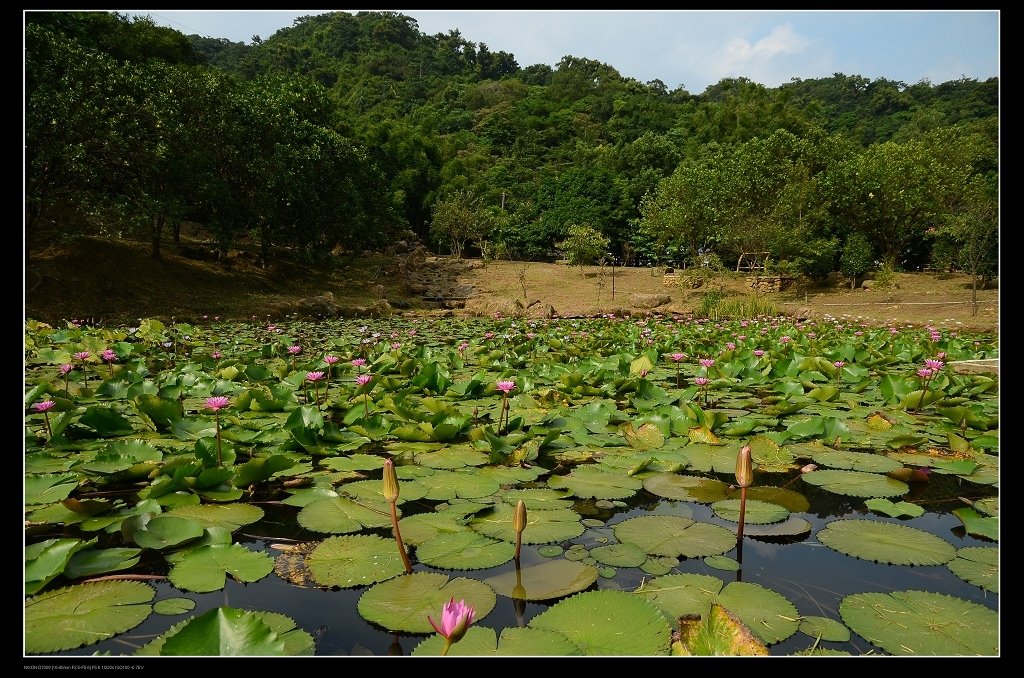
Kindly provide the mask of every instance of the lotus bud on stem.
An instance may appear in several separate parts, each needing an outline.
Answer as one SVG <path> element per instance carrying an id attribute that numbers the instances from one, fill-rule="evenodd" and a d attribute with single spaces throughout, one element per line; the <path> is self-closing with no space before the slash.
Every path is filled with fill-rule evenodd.
<path id="1" fill-rule="evenodd" d="M 407 574 L 412 574 L 413 570 L 399 530 L 397 511 L 397 503 L 400 491 L 393 461 L 389 458 L 384 461 L 383 482 L 383 496 L 390 506 L 390 510 L 393 533 Z"/>
<path id="2" fill-rule="evenodd" d="M 461 600 L 457 604 L 453 597 L 443 607 L 440 626 L 428 614 L 428 620 L 432 627 L 445 639 L 441 655 L 447 655 L 452 645 L 462 639 L 475 617 L 475 608 Z"/>
<path id="3" fill-rule="evenodd" d="M 738 541 L 742 543 L 745 515 L 746 490 L 752 483 L 753 478 L 751 449 L 750 445 L 743 445 L 738 455 L 737 459 L 735 472 L 736 484 L 740 487 L 741 491 L 739 520 L 737 536 Z"/>
<path id="4" fill-rule="evenodd" d="M 516 534 L 516 546 L 514 558 L 517 564 L 517 566 L 520 558 L 522 542 L 522 534 L 527 524 L 527 510 L 524 502 L 521 498 L 517 503 L 515 510 L 513 521 L 513 527 Z"/>

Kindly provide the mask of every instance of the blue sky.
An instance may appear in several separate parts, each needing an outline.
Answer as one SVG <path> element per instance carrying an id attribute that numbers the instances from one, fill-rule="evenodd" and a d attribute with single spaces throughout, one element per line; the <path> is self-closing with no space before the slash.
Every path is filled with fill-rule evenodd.
<path id="1" fill-rule="evenodd" d="M 539 63 L 555 66 L 564 55 L 583 57 L 610 64 L 624 76 L 646 82 L 659 78 L 670 89 L 681 86 L 695 95 L 725 77 L 744 77 L 772 88 L 793 79 L 828 77 L 835 73 L 901 81 L 909 85 L 925 80 L 936 84 L 965 77 L 982 80 L 999 75 L 999 10 L 846 11 L 749 10 L 451 10 L 395 9 L 417 20 L 421 32 L 431 35 L 457 29 L 467 41 L 486 44 L 490 50 L 511 52 L 521 67 Z M 155 22 L 189 34 L 194 33 L 248 43 L 254 34 L 266 39 L 280 29 L 291 26 L 296 17 L 321 13 L 326 10 L 115 10 L 123 13 L 150 15 Z"/>

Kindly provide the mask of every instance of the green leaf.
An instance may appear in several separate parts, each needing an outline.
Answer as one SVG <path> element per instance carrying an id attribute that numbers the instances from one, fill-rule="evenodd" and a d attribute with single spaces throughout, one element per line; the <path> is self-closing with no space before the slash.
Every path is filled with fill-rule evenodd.
<path id="1" fill-rule="evenodd" d="M 897 591 L 890 593 L 871 592 L 848 595 L 840 602 L 839 613 L 846 625 L 869 642 L 894 655 L 903 656 L 999 656 L 999 616 L 997 612 L 981 605 L 939 593 L 920 591 Z"/>
<path id="2" fill-rule="evenodd" d="M 899 517 L 903 516 L 914 517 L 918 517 L 924 514 L 924 509 L 918 505 L 903 501 L 896 503 L 884 498 L 876 498 L 865 501 L 866 506 L 871 510 L 886 514 L 891 517 Z"/>
<path id="3" fill-rule="evenodd" d="M 29 475 L 25 477 L 24 494 L 24 504 L 29 505 L 37 505 L 58 502 L 68 497 L 78 484 L 77 476 L 73 474 L 45 474 L 41 475 Z"/>
<path id="4" fill-rule="evenodd" d="M 134 530 L 131 539 L 140 547 L 158 550 L 176 548 L 201 537 L 204 532 L 204 526 L 198 521 L 190 518 L 168 514 L 161 514 L 144 521 L 140 520 L 138 529 Z"/>
<path id="5" fill-rule="evenodd" d="M 623 543 L 595 547 L 589 551 L 589 556 L 599 563 L 616 567 L 640 567 L 647 559 L 646 552 L 633 544 Z"/>
<path id="6" fill-rule="evenodd" d="M 39 654 L 50 654 L 100 642 L 137 626 L 150 615 L 152 609 L 149 603 L 155 595 L 154 589 L 144 583 L 125 581 L 105 581 L 84 584 L 48 591 L 25 601 L 24 614 L 24 648 L 26 653 Z"/>
<path id="7" fill-rule="evenodd" d="M 563 597 L 587 589 L 598 579 L 597 567 L 577 561 L 559 559 L 525 567 L 499 574 L 482 580 L 497 593 L 506 597 L 529 601 L 550 600 Z"/>
<path id="8" fill-rule="evenodd" d="M 964 507 L 951 510 L 952 512 L 963 524 L 965 530 L 970 534 L 974 536 L 983 537 L 995 541 L 999 541 L 999 528 L 998 517 L 994 516 L 984 516 L 972 508 Z"/>
<path id="9" fill-rule="evenodd" d="M 569 656 L 581 654 L 578 648 L 561 633 L 524 627 L 510 627 L 502 630 L 500 639 L 496 638 L 495 629 L 479 626 L 471 626 L 460 641 L 452 645 L 446 656 Z M 443 649 L 444 640 L 440 635 L 434 634 L 417 645 L 410 654 L 414 656 L 438 657 Z"/>
<path id="10" fill-rule="evenodd" d="M 710 613 L 702 618 L 692 615 L 679 619 L 680 639 L 672 643 L 672 654 L 680 656 L 764 656 L 769 654 L 768 648 L 761 642 L 741 620 L 717 603 L 712 605 Z"/>
<path id="11" fill-rule="evenodd" d="M 509 562 L 515 555 L 514 545 L 504 541 L 489 538 L 471 531 L 464 531 L 455 533 L 440 534 L 418 545 L 416 551 L 417 561 L 442 569 L 459 569 L 466 570 L 491 568 Z"/>
<path id="12" fill-rule="evenodd" d="M 680 501 L 690 501 L 707 504 L 713 503 L 727 498 L 728 486 L 723 482 L 716 479 L 670 473 L 661 473 L 643 479 L 643 488 L 653 494 L 669 499 Z"/>
<path id="13" fill-rule="evenodd" d="M 668 654 L 671 629 L 667 621 L 657 608 L 643 598 L 627 592 L 612 590 L 603 590 L 579 593 L 557 603 L 549 609 L 530 620 L 529 627 L 563 634 L 586 655 L 616 655 L 655 656 Z"/>
<path id="14" fill-rule="evenodd" d="M 928 532 L 900 524 L 869 520 L 846 519 L 832 521 L 817 533 L 818 540 L 823 544 L 839 552 L 861 559 L 897 565 L 944 565 L 955 557 L 956 549 L 948 542 Z"/>
<path id="15" fill-rule="evenodd" d="M 843 624 L 837 620 L 826 617 L 816 616 L 804 616 L 800 622 L 799 631 L 817 640 L 832 642 L 848 642 L 851 637 L 850 630 Z"/>
<path id="16" fill-rule="evenodd" d="M 801 480 L 810 484 L 822 487 L 827 490 L 842 495 L 861 497 L 890 497 L 906 494 L 909 490 L 908 486 L 903 482 L 881 475 L 856 471 L 828 470 L 817 470 L 802 475 Z"/>
<path id="17" fill-rule="evenodd" d="M 273 559 L 265 553 L 253 552 L 238 544 L 211 544 L 173 553 L 165 557 L 172 566 L 168 574 L 171 583 L 180 589 L 198 592 L 218 591 L 224 587 L 227 575 L 240 582 L 253 582 L 263 578 L 273 570 Z"/>
<path id="18" fill-rule="evenodd" d="M 258 507 L 246 504 L 214 505 L 208 504 L 204 505 L 181 506 L 169 511 L 166 515 L 193 519 L 205 527 L 221 527 L 229 532 L 233 532 L 242 526 L 256 522 L 263 518 L 264 512 Z"/>
<path id="19" fill-rule="evenodd" d="M 42 589 L 51 581 L 62 573 L 75 552 L 88 546 L 87 542 L 74 538 L 54 538 L 26 546 L 24 550 L 24 569 L 25 595 L 33 595 Z"/>
<path id="20" fill-rule="evenodd" d="M 63 574 L 70 579 L 78 579 L 84 577 L 123 570 L 133 567 L 140 561 L 141 549 L 114 547 L 102 549 L 90 549 L 74 553 Z"/>
<path id="21" fill-rule="evenodd" d="M 185 613 L 191 611 L 195 606 L 195 601 L 191 599 L 177 597 L 179 598 L 168 598 L 157 601 L 153 605 L 153 609 L 154 613 L 168 616 L 172 616 Z"/>
<path id="22" fill-rule="evenodd" d="M 453 598 L 457 601 L 461 600 L 475 608 L 474 624 L 487 616 L 495 608 L 496 598 L 494 591 L 482 582 L 465 578 L 450 579 L 447 575 L 431 572 L 416 572 L 398 576 L 370 588 L 360 596 L 357 607 L 360 616 L 393 632 L 422 633 L 434 633 L 433 628 L 427 618 L 429 614 L 439 624 L 443 606 Z"/>
<path id="23" fill-rule="evenodd" d="M 765 524 L 781 522 L 789 517 L 789 511 L 783 507 L 776 504 L 749 499 L 746 503 L 744 519 L 745 524 Z M 719 518 L 738 523 L 741 499 L 730 499 L 717 502 L 710 507 Z"/>
<path id="24" fill-rule="evenodd" d="M 283 455 L 272 455 L 268 457 L 259 457 L 253 458 L 239 467 L 232 479 L 232 483 L 237 487 L 244 488 L 252 484 L 266 480 L 276 473 L 293 467 L 297 462 Z"/>
<path id="25" fill-rule="evenodd" d="M 736 546 L 736 534 L 720 526 L 695 521 L 691 519 L 677 516 L 657 515 L 649 515 L 628 519 L 613 526 L 615 535 L 620 542 L 634 544 L 650 555 L 671 556 L 683 556 L 691 558 L 723 554 Z"/>
<path id="26" fill-rule="evenodd" d="M 999 593 L 999 550 L 995 547 L 965 547 L 958 550 L 956 558 L 949 562 L 947 566 L 955 575 L 968 582 L 994 593 Z"/>
<path id="27" fill-rule="evenodd" d="M 613 473 L 588 466 L 577 466 L 572 472 L 565 476 L 553 476 L 548 479 L 548 486 L 555 489 L 564 489 L 581 498 L 614 499 L 623 499 L 633 496 L 643 485 L 639 479 L 617 473 Z"/>
<path id="28" fill-rule="evenodd" d="M 571 509 L 528 511 L 527 526 L 522 534 L 523 544 L 539 544 L 565 541 L 580 536 L 586 530 L 580 521 L 580 515 Z M 514 507 L 502 502 L 490 510 L 477 514 L 468 525 L 475 531 L 490 537 L 514 543 L 516 537 L 513 528 Z"/>
<path id="29" fill-rule="evenodd" d="M 803 518 L 792 516 L 784 522 L 765 525 L 746 525 L 744 532 L 745 536 L 756 538 L 792 537 L 809 534 L 813 527 L 810 522 Z"/>
<path id="30" fill-rule="evenodd" d="M 385 581 L 406 571 L 394 539 L 385 539 L 372 535 L 331 536 L 315 547 L 306 559 L 306 566 L 315 582 L 323 586 L 334 586 L 348 588 Z"/>
<path id="31" fill-rule="evenodd" d="M 285 654 L 284 643 L 277 634 L 253 612 L 227 607 L 218 607 L 190 620 L 173 634 L 165 639 L 160 650 L 161 656 L 281 656 Z"/>
<path id="32" fill-rule="evenodd" d="M 313 531 L 334 534 L 343 534 L 357 532 L 365 528 L 381 528 L 391 525 L 390 507 L 381 497 L 377 500 L 354 500 L 347 497 L 335 497 L 312 502 L 306 505 L 298 514 L 297 521 L 301 526 Z M 378 487 L 381 481 L 377 481 Z"/>
<path id="33" fill-rule="evenodd" d="M 812 454 L 813 461 L 819 465 L 837 469 L 842 469 L 873 473 L 886 473 L 901 468 L 902 464 L 894 459 L 882 455 L 866 453 L 843 451 L 826 450 Z"/>
<path id="34" fill-rule="evenodd" d="M 134 429 L 130 421 L 112 408 L 90 406 L 79 419 L 80 424 L 92 429 L 101 437 L 125 436 L 133 433 Z"/>

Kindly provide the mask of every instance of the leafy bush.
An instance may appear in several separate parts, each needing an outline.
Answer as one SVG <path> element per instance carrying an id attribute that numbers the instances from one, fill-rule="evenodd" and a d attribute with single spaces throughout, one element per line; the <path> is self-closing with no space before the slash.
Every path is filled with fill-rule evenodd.
<path id="1" fill-rule="evenodd" d="M 568 237 L 555 245 L 566 254 L 565 255 L 570 265 L 584 266 L 596 263 L 607 251 L 610 240 L 592 227 L 587 225 L 571 225 L 568 230 Z"/>
<path id="2" fill-rule="evenodd" d="M 839 241 L 835 238 L 817 238 L 808 242 L 801 254 L 793 260 L 801 272 L 811 278 L 818 280 L 825 280 L 835 269 L 837 260 L 839 256 Z"/>
<path id="3" fill-rule="evenodd" d="M 885 263 L 875 275 L 875 287 L 881 290 L 890 290 L 899 287 L 896 277 L 896 270 L 891 264 Z"/>
<path id="4" fill-rule="evenodd" d="M 699 306 L 695 312 L 695 315 L 700 318 L 704 318 L 714 320 L 718 319 L 718 307 L 723 296 L 721 292 L 717 290 L 710 290 L 703 295 Z"/>
<path id="5" fill-rule="evenodd" d="M 872 254 L 870 242 L 861 233 L 854 233 L 847 240 L 843 250 L 840 262 L 840 269 L 843 274 L 851 279 L 851 288 L 855 287 L 857 278 L 861 276 L 869 270 L 872 264 Z"/>

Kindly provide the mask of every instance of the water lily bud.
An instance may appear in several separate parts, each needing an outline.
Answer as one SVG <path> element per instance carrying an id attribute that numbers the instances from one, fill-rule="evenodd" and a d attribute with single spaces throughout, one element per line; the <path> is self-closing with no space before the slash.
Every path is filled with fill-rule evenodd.
<path id="1" fill-rule="evenodd" d="M 520 499 L 517 503 L 515 510 L 513 522 L 513 527 L 516 534 L 521 534 L 527 525 L 527 511 L 524 501 Z"/>
<path id="2" fill-rule="evenodd" d="M 737 485 L 742 488 L 751 486 L 753 480 L 751 450 L 750 445 L 744 445 L 738 454 L 735 473 L 736 481 Z"/>
<path id="3" fill-rule="evenodd" d="M 388 503 L 396 503 L 399 497 L 399 486 L 397 477 L 395 471 L 393 462 L 390 458 L 384 461 L 383 484 L 383 496 Z"/>

